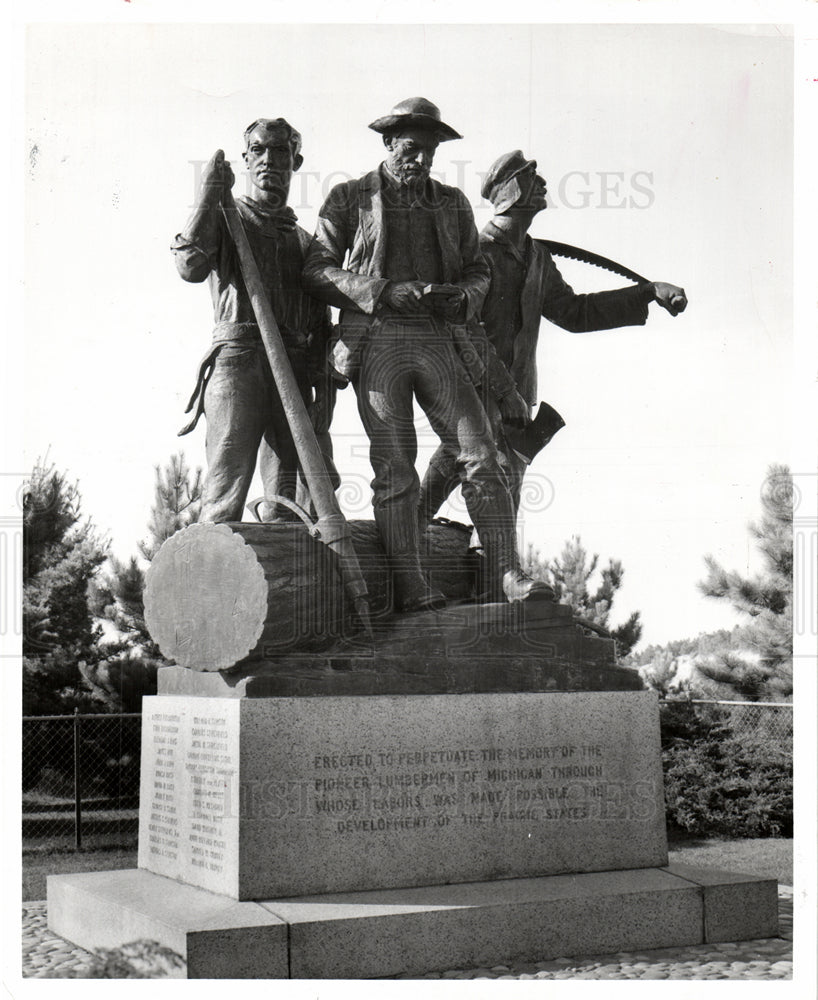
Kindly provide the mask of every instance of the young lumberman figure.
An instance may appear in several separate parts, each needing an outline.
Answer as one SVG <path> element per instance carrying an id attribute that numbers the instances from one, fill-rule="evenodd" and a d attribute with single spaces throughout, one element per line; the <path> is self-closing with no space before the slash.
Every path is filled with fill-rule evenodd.
<path id="1" fill-rule="evenodd" d="M 304 285 L 313 295 L 341 309 L 339 333 L 331 355 L 337 372 L 354 384 L 361 418 L 370 442 L 374 514 L 392 568 L 397 606 L 405 611 L 442 606 L 442 595 L 430 590 L 420 568 L 417 508 L 420 487 L 415 467 L 417 445 L 413 421 L 413 398 L 417 400 L 452 457 L 469 513 L 481 539 L 495 587 L 510 602 L 554 597 L 550 588 L 522 573 L 516 548 L 513 505 L 504 480 L 488 419 L 473 382 L 485 376 L 465 326 L 477 315 L 489 283 L 489 271 L 481 256 L 471 208 L 462 192 L 431 179 L 430 171 L 438 142 L 462 137 L 441 119 L 439 108 L 423 98 L 410 98 L 369 126 L 382 135 L 387 154 L 382 166 L 361 178 L 337 185 L 325 201 L 304 269 Z M 504 372 L 507 383 L 500 406 L 506 420 L 525 420 L 525 404 Z"/>
<path id="2" fill-rule="evenodd" d="M 527 235 L 534 217 L 546 208 L 546 183 L 537 172 L 537 161 L 527 159 L 519 149 L 503 155 L 491 166 L 480 193 L 493 203 L 495 215 L 480 234 L 480 248 L 490 268 L 491 282 L 481 313 L 487 336 L 530 411 L 537 401 L 536 350 L 541 316 L 574 333 L 646 324 L 649 302 L 655 301 L 674 316 L 685 309 L 686 297 L 682 288 L 662 282 L 647 282 L 611 291 L 577 295 L 561 276 L 547 248 Z M 428 523 L 458 484 L 454 455 L 442 444 L 432 457 L 424 479 L 420 503 L 422 524 Z M 501 418 L 489 396 L 487 404 L 517 511 L 526 464 L 506 442 Z"/>
<path id="3" fill-rule="evenodd" d="M 253 309 L 242 279 L 237 254 L 220 210 L 222 195 L 232 187 L 235 175 L 219 149 L 205 167 L 198 202 L 184 232 L 175 238 L 172 247 L 180 275 L 189 282 L 209 281 L 215 316 L 212 346 L 201 363 L 197 384 L 187 409 L 196 408 L 194 418 L 179 434 L 191 432 L 203 412 L 207 421 L 206 449 L 208 469 L 203 490 L 201 521 L 240 521 L 257 458 L 266 496 L 296 497 L 298 462 L 293 438 L 276 389 Z M 286 204 L 293 172 L 302 165 L 300 134 L 282 118 L 256 120 L 244 133 L 246 147 L 243 157 L 254 187 L 253 196 L 235 200 L 305 403 L 312 408 L 316 428 L 331 476 L 337 481 L 329 446 L 325 356 L 330 326 L 328 309 L 304 293 L 300 276 L 310 235 L 296 224 L 296 215 Z M 268 515 L 293 516 L 284 506 L 268 505 Z"/>

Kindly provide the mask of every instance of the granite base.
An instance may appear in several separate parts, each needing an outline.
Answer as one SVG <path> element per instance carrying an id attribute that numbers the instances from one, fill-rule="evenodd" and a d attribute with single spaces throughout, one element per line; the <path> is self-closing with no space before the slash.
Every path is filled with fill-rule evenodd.
<path id="1" fill-rule="evenodd" d="M 673 865 L 659 868 L 289 898 L 242 903 L 141 870 L 51 876 L 48 880 L 48 920 L 51 931 L 87 949 L 118 946 L 143 937 L 160 942 L 187 959 L 187 978 L 365 979 L 498 964 L 512 960 L 534 961 L 588 954 L 769 937 L 777 934 L 777 882 L 713 870 Z"/>

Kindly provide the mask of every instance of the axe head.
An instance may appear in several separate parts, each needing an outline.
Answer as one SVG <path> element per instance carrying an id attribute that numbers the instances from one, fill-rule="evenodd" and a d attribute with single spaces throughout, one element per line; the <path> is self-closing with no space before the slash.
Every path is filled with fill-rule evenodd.
<path id="1" fill-rule="evenodd" d="M 507 442 L 514 451 L 526 464 L 530 464 L 533 459 L 550 441 L 557 432 L 565 425 L 565 421 L 559 413 L 547 403 L 541 402 L 537 413 L 533 420 L 524 428 L 503 427 L 504 433 Z"/>

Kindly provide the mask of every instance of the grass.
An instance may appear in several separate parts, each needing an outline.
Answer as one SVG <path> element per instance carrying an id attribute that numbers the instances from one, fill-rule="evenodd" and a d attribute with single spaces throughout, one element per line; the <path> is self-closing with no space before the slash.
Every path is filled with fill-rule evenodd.
<path id="1" fill-rule="evenodd" d="M 137 864 L 137 852 L 134 839 L 133 845 L 119 844 L 102 847 L 90 847 L 77 851 L 73 847 L 49 848 L 41 847 L 23 852 L 22 867 L 22 901 L 46 899 L 46 879 L 48 875 L 135 868 Z"/>
<path id="2" fill-rule="evenodd" d="M 775 878 L 783 885 L 793 886 L 793 839 L 775 838 L 741 839 L 702 838 L 673 833 L 669 840 L 669 857 L 671 862 L 688 864 L 702 867 L 717 868 L 738 873 L 755 875 L 766 878 Z"/>
<path id="3" fill-rule="evenodd" d="M 697 838 L 673 833 L 669 845 L 670 861 L 777 879 L 781 884 L 792 885 L 793 840 L 784 839 L 750 839 L 730 840 Z M 107 847 L 89 847 L 80 851 L 67 847 L 60 849 L 42 847 L 24 851 L 23 862 L 23 901 L 46 899 L 46 875 L 53 874 L 133 868 L 138 864 L 135 841 L 133 845 L 119 844 Z"/>

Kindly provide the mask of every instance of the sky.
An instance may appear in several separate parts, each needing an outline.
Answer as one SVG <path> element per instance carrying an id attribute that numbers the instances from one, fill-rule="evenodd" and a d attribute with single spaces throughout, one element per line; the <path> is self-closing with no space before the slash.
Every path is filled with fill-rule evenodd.
<path id="1" fill-rule="evenodd" d="M 190 465 L 204 465 L 204 422 L 186 439 L 175 436 L 213 325 L 208 288 L 179 280 L 168 247 L 191 211 L 201 164 L 220 146 L 239 172 L 242 130 L 257 117 L 285 117 L 302 132 L 304 164 L 290 192 L 302 226 L 312 231 L 321 202 L 333 184 L 378 166 L 384 147 L 367 125 L 408 95 L 431 98 L 465 139 L 440 145 L 433 168 L 440 179 L 464 188 L 481 229 L 492 215 L 480 196 L 480 176 L 498 155 L 517 147 L 536 159 L 549 184 L 549 208 L 533 222 L 532 235 L 584 246 L 686 290 L 689 309 L 675 320 L 653 303 L 647 326 L 573 336 L 543 321 L 538 352 L 539 394 L 563 414 L 567 425 L 531 466 L 519 542 L 553 558 L 573 534 L 602 559 L 621 559 L 626 580 L 614 607 L 613 624 L 639 609 L 644 623 L 643 646 L 733 625 L 739 620 L 728 608 L 697 593 L 707 553 L 742 573 L 760 568 L 747 526 L 760 512 L 759 497 L 770 462 L 792 462 L 793 392 L 792 222 L 793 38 L 786 27 L 676 24 L 38 24 L 27 27 L 25 91 L 25 470 L 43 455 L 78 481 L 86 510 L 120 557 L 135 554 L 153 503 L 154 467 L 182 448 Z M 351 389 L 340 394 L 332 430 L 347 515 L 370 517 L 367 445 Z M 561 271 L 578 292 L 619 286 L 626 282 L 597 269 L 567 261 Z M 436 441 L 418 412 L 421 475 Z M 466 518 L 457 500 L 448 513 Z"/>

